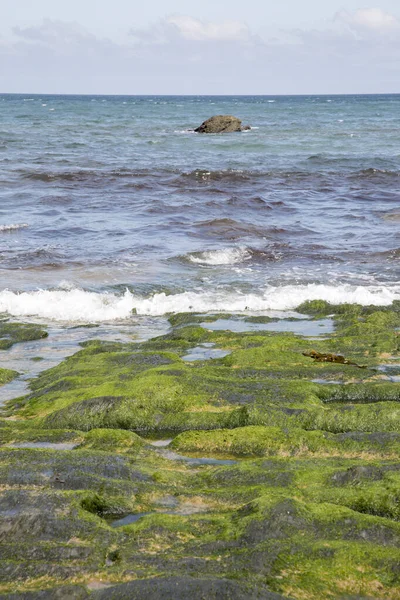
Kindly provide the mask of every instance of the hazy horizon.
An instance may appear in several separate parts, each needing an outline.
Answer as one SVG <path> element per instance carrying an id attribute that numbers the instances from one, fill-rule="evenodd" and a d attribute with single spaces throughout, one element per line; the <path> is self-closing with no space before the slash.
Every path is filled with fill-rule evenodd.
<path id="1" fill-rule="evenodd" d="M 251 94 L 247 93 L 229 94 L 148 94 L 144 93 L 128 94 L 106 93 L 62 93 L 40 92 L 32 92 L 26 91 L 24 92 L 0 92 L 0 96 L 33 96 L 37 97 L 44 96 L 50 96 L 102 97 L 144 97 L 142 98 L 151 97 L 208 97 L 212 98 L 237 97 L 263 97 L 267 98 L 290 97 L 309 97 L 352 96 L 395 96 L 400 95 L 400 92 L 352 93 L 309 93 L 272 94 Z"/>

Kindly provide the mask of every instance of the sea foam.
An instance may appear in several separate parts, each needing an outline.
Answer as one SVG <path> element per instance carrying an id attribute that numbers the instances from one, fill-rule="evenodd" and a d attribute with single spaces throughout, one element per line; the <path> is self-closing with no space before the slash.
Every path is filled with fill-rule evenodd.
<path id="1" fill-rule="evenodd" d="M 4 225 L 0 225 L 0 232 L 6 232 L 13 231 L 21 229 L 28 227 L 28 224 L 24 223 L 20 224 L 16 224 Z"/>
<path id="2" fill-rule="evenodd" d="M 129 320 L 135 312 L 139 315 L 161 316 L 169 313 L 184 312 L 236 312 L 249 311 L 253 312 L 271 310 L 290 311 L 306 300 L 323 299 L 333 304 L 346 303 L 358 303 L 364 305 L 375 305 L 382 306 L 391 304 L 395 300 L 400 300 L 400 285 L 387 287 L 383 286 L 352 286 L 348 285 L 334 286 L 318 284 L 290 285 L 276 287 L 267 287 L 258 293 L 247 294 L 226 289 L 197 290 L 168 295 L 164 293 L 156 293 L 148 297 L 137 295 L 127 290 L 123 294 L 107 293 L 99 293 L 77 289 L 43 290 L 17 293 L 9 290 L 0 291 L 0 312 L 4 312 L 16 317 L 25 317 L 64 322 L 108 322 Z"/>
<path id="3" fill-rule="evenodd" d="M 252 254 L 250 250 L 244 247 L 240 248 L 230 248 L 217 250 L 213 250 L 190 254 L 188 257 L 189 261 L 197 264 L 214 265 L 230 265 L 240 263 L 251 258 Z"/>

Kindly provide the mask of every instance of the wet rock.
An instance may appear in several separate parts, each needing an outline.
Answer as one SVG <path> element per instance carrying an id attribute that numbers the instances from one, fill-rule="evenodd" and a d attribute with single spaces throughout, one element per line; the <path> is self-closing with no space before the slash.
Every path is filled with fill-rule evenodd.
<path id="1" fill-rule="evenodd" d="M 215 484 L 227 486 L 244 486 L 267 485 L 271 487 L 289 487 L 293 482 L 293 472 L 273 470 L 269 468 L 267 461 L 264 462 L 268 466 L 258 465 L 251 468 L 243 469 L 240 465 L 237 467 L 222 468 L 213 473 L 208 476 L 208 481 Z"/>
<path id="2" fill-rule="evenodd" d="M 127 458 L 117 455 L 110 456 L 105 453 L 96 453 L 88 451 L 62 451 L 14 449 L 2 452 L 3 464 L 0 468 L 0 484 L 13 485 L 48 485 L 59 490 L 98 489 L 101 484 L 105 490 L 112 489 L 117 493 L 123 490 L 130 490 L 134 492 L 136 482 L 146 481 L 148 477 L 132 467 L 131 463 Z"/>
<path id="3" fill-rule="evenodd" d="M 343 539 L 354 541 L 366 542 L 383 546 L 392 546 L 398 549 L 400 542 L 400 534 L 396 531 L 383 525 L 375 525 L 368 527 L 360 527 L 356 520 L 352 523 L 350 519 L 347 519 L 343 526 Z M 337 523 L 339 530 L 341 530 L 341 524 Z"/>
<path id="4" fill-rule="evenodd" d="M 86 429 L 102 427 L 107 420 L 108 414 L 116 410 L 121 404 L 123 398 L 115 396 L 107 396 L 105 397 L 91 398 L 73 404 L 51 414 L 45 420 L 46 427 L 52 428 L 65 427 L 73 428 L 73 423 L 78 428 L 85 418 Z"/>
<path id="5" fill-rule="evenodd" d="M 371 433 L 361 432 L 345 432 L 347 433 L 337 434 L 336 439 L 339 443 L 348 441 L 352 441 L 362 443 L 368 443 L 376 447 L 380 447 L 384 448 L 388 445 L 392 443 L 400 443 L 400 434 L 395 432 L 375 432 Z"/>
<path id="6" fill-rule="evenodd" d="M 5 544 L 0 546 L 0 561 L 8 560 L 19 561 L 45 561 L 54 563 L 63 561 L 78 560 L 84 561 L 89 558 L 93 551 L 91 547 L 87 546 L 74 546 L 70 545 L 50 546 L 46 544 L 41 545 L 39 544 L 26 545 L 18 544 Z"/>
<path id="7" fill-rule="evenodd" d="M 242 127 L 241 120 L 233 116 L 229 115 L 217 115 L 208 119 L 202 123 L 199 127 L 195 129 L 195 132 L 200 133 L 218 133 L 239 132 L 245 130 L 250 129 L 250 126 Z"/>
<path id="8" fill-rule="evenodd" d="M 358 484 L 363 481 L 378 481 L 383 478 L 384 474 L 381 468 L 371 465 L 361 465 L 352 467 L 344 471 L 340 471 L 332 475 L 331 480 L 334 484 L 341 486 L 351 484 Z"/>
<path id="9" fill-rule="evenodd" d="M 81 586 L 69 585 L 60 587 L 44 590 L 0 595 L 0 600 L 83 600 L 89 597 L 89 594 L 85 588 Z"/>
<path id="10" fill-rule="evenodd" d="M 109 360 L 109 363 L 120 366 L 129 366 L 138 367 L 137 370 L 141 370 L 140 367 L 149 368 L 171 364 L 174 362 L 166 356 L 161 354 L 149 353 L 148 354 L 142 353 L 137 353 L 129 354 L 120 352 L 122 353 L 112 355 Z"/>
<path id="11" fill-rule="evenodd" d="M 299 531 L 307 529 L 311 529 L 310 524 L 301 513 L 296 505 L 296 503 L 289 499 L 281 502 L 274 506 L 268 515 L 261 519 L 256 519 L 251 522 L 246 531 L 243 538 L 247 543 L 256 544 L 264 541 L 268 539 L 285 539 L 293 534 L 293 531 Z M 247 516 L 243 512 L 241 516 Z"/>
<path id="12" fill-rule="evenodd" d="M 314 350 L 309 351 L 304 351 L 302 354 L 313 359 L 317 362 L 326 362 L 351 365 L 363 369 L 367 367 L 364 365 L 362 366 L 345 358 L 344 356 L 331 353 L 321 353 Z"/>
<path id="13" fill-rule="evenodd" d="M 92 593 L 93 600 L 139 600 L 186 600 L 190 598 L 194 600 L 244 600 L 282 600 L 286 597 L 269 591 L 264 587 L 252 589 L 245 585 L 226 579 L 215 579 L 180 577 L 159 577 L 150 579 L 134 581 Z"/>
<path id="14" fill-rule="evenodd" d="M 15 542 L 19 541 L 26 542 L 27 540 L 54 541 L 65 543 L 74 536 L 79 535 L 87 535 L 96 532 L 96 526 L 88 522 L 80 521 L 72 517 L 68 518 L 60 518 L 57 516 L 44 513 L 36 515 L 22 515 L 3 518 L 0 529 L 0 542 L 4 543 L 11 539 Z"/>
<path id="15" fill-rule="evenodd" d="M 20 323 L 0 322 L 0 350 L 8 350 L 13 344 L 28 341 L 43 339 L 49 336 L 46 330 L 38 326 L 31 324 Z"/>

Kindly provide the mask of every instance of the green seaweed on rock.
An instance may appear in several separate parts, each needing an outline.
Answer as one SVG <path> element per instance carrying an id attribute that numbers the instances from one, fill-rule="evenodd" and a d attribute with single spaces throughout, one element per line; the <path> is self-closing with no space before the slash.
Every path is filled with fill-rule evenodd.
<path id="1" fill-rule="evenodd" d="M 0 368 L 0 386 L 10 382 L 18 376 L 17 372 L 12 370 Z"/>
<path id="2" fill-rule="evenodd" d="M 11 599 L 13 593 L 75 593 L 87 598 L 124 597 L 174 597 L 319 599 L 357 597 L 400 599 L 400 539 L 399 384 L 386 378 L 386 365 L 399 365 L 399 303 L 388 307 L 336 306 L 317 300 L 298 308 L 316 319 L 331 315 L 336 326 L 333 335 L 315 340 L 289 333 L 210 331 L 199 325 L 214 315 L 179 315 L 171 317 L 171 333 L 142 343 L 87 342 L 80 351 L 33 380 L 28 396 L 9 402 L 0 425 L 0 510 L 5 526 L 0 530 L 1 592 Z M 225 358 L 184 362 L 181 357 L 200 343 L 210 343 L 231 353 Z M 365 368 L 337 363 L 315 363 L 302 354 L 313 349 L 323 354 L 342 354 Z M 70 441 L 79 445 L 73 450 L 10 447 L 10 443 Z M 190 463 L 189 457 L 215 459 L 214 464 Z M 126 518 L 135 522 L 118 527 L 111 521 Z M 88 590 L 100 582 L 109 586 L 104 590 Z"/>
<path id="3" fill-rule="evenodd" d="M 0 321 L 0 350 L 7 350 L 17 343 L 42 339 L 47 337 L 48 333 L 43 327 L 33 324 L 17 323 L 5 321 Z"/>

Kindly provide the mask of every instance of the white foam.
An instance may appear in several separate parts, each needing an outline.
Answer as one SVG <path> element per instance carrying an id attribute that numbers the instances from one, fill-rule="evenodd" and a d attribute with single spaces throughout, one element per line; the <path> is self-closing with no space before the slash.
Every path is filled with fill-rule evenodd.
<path id="1" fill-rule="evenodd" d="M 42 290 L 18 293 L 8 290 L 0 291 L 0 312 L 5 312 L 16 317 L 32 317 L 63 322 L 99 322 L 122 321 L 131 319 L 133 308 L 140 315 L 162 316 L 168 313 L 185 312 L 236 312 L 249 311 L 253 312 L 270 310 L 290 311 L 306 300 L 322 299 L 335 304 L 346 303 L 372 304 L 380 306 L 389 305 L 395 300 L 400 300 L 400 285 L 392 286 L 364 286 L 309 284 L 307 285 L 289 285 L 277 287 L 267 287 L 258 294 L 245 294 L 238 291 L 223 289 L 197 290 L 169 295 L 158 293 L 146 298 L 134 294 L 127 290 L 122 294 L 89 292 L 79 289 Z"/>
<path id="2" fill-rule="evenodd" d="M 45 319 L 67 322 L 95 322 L 112 321 L 128 318 L 134 306 L 133 297 L 128 291 L 122 296 L 112 294 L 89 292 L 78 289 L 70 289 L 68 290 L 42 290 L 31 292 L 16 293 L 6 289 L 0 293 L 0 312 L 5 312 L 18 317 L 37 317 Z"/>
<path id="3" fill-rule="evenodd" d="M 231 265 L 243 262 L 243 261 L 251 259 L 251 251 L 246 248 L 229 248 L 225 249 L 205 251 L 200 253 L 189 255 L 189 260 L 194 263 L 198 264 L 213 265 L 213 266 L 220 265 Z"/>
<path id="4" fill-rule="evenodd" d="M 21 229 L 28 227 L 28 224 L 24 223 L 20 224 L 16 224 L 4 225 L 0 225 L 0 232 L 4 232 L 13 231 Z"/>

